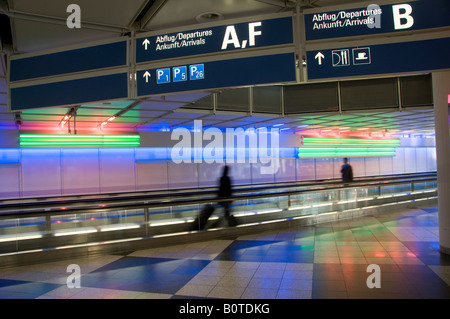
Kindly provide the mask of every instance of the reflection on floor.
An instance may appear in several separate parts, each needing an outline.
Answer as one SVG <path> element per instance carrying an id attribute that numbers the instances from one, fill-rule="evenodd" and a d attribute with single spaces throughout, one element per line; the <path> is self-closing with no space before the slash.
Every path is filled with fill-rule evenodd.
<path id="1" fill-rule="evenodd" d="M 450 257 L 442 255 L 438 252 L 437 206 L 345 221 L 322 224 L 311 227 L 268 232 L 235 238 L 129 252 L 125 255 L 107 255 L 12 268 L 0 269 L 0 298 L 74 298 L 78 299 L 103 298 L 192 298 L 196 297 L 219 298 L 283 298 L 450 298 Z M 68 275 L 67 266 L 71 264 L 78 264 L 81 270 L 81 288 L 67 288 Z M 379 264 L 381 288 L 368 288 L 367 279 L 372 274 L 366 271 L 369 264 Z"/>

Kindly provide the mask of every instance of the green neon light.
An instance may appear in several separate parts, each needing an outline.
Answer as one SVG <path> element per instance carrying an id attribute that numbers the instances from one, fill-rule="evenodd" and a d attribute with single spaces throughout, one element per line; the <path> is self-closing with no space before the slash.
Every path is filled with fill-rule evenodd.
<path id="1" fill-rule="evenodd" d="M 102 147 L 106 146 L 125 147 L 135 147 L 140 145 L 140 135 L 67 135 L 23 134 L 19 135 L 20 141 L 20 146 L 25 147 Z"/>
<path id="2" fill-rule="evenodd" d="M 108 138 L 127 139 L 138 139 L 141 137 L 138 135 L 55 135 L 33 134 L 22 134 L 21 133 L 20 138 L 51 138 L 72 139 L 80 138 L 93 139 Z"/>
<path id="3" fill-rule="evenodd" d="M 397 139 L 371 139 L 341 138 L 314 138 L 304 137 L 303 139 L 304 143 L 308 142 L 315 143 L 327 143 L 325 142 L 334 143 L 342 143 L 363 144 L 388 144 L 399 145 L 400 141 Z"/>
<path id="4" fill-rule="evenodd" d="M 394 139 L 356 139 L 352 138 L 348 139 L 344 138 L 315 138 L 303 137 L 303 145 L 298 150 L 298 158 L 330 157 L 348 157 L 352 156 L 365 157 L 395 156 L 395 148 L 400 145 L 400 140 Z"/>

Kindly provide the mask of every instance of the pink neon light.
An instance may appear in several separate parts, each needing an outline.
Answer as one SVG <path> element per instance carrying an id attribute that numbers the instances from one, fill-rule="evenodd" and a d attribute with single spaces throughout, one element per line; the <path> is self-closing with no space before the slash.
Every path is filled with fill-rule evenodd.
<path id="1" fill-rule="evenodd" d="M 450 104 L 450 93 L 448 96 L 448 104 Z"/>

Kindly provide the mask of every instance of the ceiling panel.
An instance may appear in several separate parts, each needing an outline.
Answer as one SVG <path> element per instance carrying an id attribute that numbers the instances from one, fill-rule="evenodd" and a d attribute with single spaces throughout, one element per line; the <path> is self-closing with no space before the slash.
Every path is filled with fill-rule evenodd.
<path id="1" fill-rule="evenodd" d="M 144 101 L 138 105 L 133 108 L 133 109 L 140 110 L 158 110 L 171 111 L 179 108 L 185 105 L 185 103 L 176 103 L 160 101 Z"/>
<path id="2" fill-rule="evenodd" d="M 75 3 L 80 6 L 81 12 L 81 20 L 84 22 L 92 22 L 109 25 L 116 25 L 126 27 L 134 18 L 136 14 L 146 2 L 145 0 L 129 0 L 125 1 L 121 0 L 78 0 L 75 2 L 72 0 L 41 0 L 37 1 L 31 0 L 13 0 L 10 7 L 16 11 L 67 19 L 70 13 L 66 13 L 66 9 L 69 4 Z"/>
<path id="3" fill-rule="evenodd" d="M 41 22 L 29 21 L 17 19 L 13 19 L 12 25 L 13 24 L 15 39 L 15 49 L 19 52 L 34 52 L 51 49 L 60 48 L 66 46 L 95 41 L 109 39 L 117 36 L 116 33 L 109 32 L 84 28 L 78 29 L 70 29 L 64 25 L 50 24 Z M 36 41 L 37 38 L 41 41 Z"/>
<path id="4" fill-rule="evenodd" d="M 46 108 L 27 110 L 22 111 L 20 112 L 24 115 L 29 114 L 38 114 L 45 115 L 43 114 L 55 115 L 59 115 L 63 116 L 71 109 L 69 108 L 63 108 L 57 107 L 53 107 L 51 108 Z"/>
<path id="5" fill-rule="evenodd" d="M 77 111 L 77 116 L 98 116 L 109 117 L 114 115 L 119 111 L 116 109 L 111 109 L 101 108 L 103 109 L 97 108 L 90 108 L 82 107 L 84 108 L 79 108 Z"/>
<path id="6" fill-rule="evenodd" d="M 122 109 L 127 107 L 136 102 L 133 100 L 116 100 L 118 101 L 113 101 L 100 103 L 96 103 L 84 104 L 80 106 L 83 107 L 89 107 L 100 108 L 104 107 L 109 108 L 113 108 Z"/>
<path id="7" fill-rule="evenodd" d="M 242 114 L 215 114 L 213 115 L 208 115 L 202 119 L 206 120 L 224 120 L 222 121 L 228 120 L 232 120 L 237 118 L 241 118 L 246 117 Z"/>
<path id="8" fill-rule="evenodd" d="M 279 12 L 281 7 L 272 5 L 263 2 L 252 0 L 216 0 L 212 1 L 194 0 L 187 1 L 185 0 L 168 0 L 158 13 L 145 27 L 148 30 L 159 30 L 174 27 L 198 24 L 196 17 L 201 14 L 209 12 L 213 12 L 222 15 L 224 19 L 229 19 L 257 15 Z"/>
<path id="9" fill-rule="evenodd" d="M 191 93 L 184 93 L 168 95 L 164 97 L 164 100 L 169 101 L 183 102 L 190 103 L 205 97 L 209 95 L 211 95 L 211 93 L 207 92 L 193 92 Z"/>
<path id="10" fill-rule="evenodd" d="M 154 118 L 159 117 L 167 113 L 166 111 L 157 111 L 145 110 L 133 109 L 124 113 L 124 116 L 138 117 L 145 118 Z"/>
<path id="11" fill-rule="evenodd" d="M 22 120 L 27 121 L 51 121 L 55 123 L 55 125 L 59 125 L 58 124 L 61 120 L 61 116 L 59 115 L 49 115 L 29 114 L 22 114 L 21 116 Z"/>
<path id="12" fill-rule="evenodd" d="M 202 116 L 202 114 L 196 113 L 189 113 L 177 112 L 173 112 L 175 113 L 171 113 L 165 116 L 164 117 L 164 118 L 169 119 L 194 119 L 198 118 Z"/>

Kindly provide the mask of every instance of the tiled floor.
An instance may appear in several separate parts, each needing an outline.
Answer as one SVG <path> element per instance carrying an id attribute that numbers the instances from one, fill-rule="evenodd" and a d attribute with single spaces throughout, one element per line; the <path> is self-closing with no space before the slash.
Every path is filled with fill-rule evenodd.
<path id="1" fill-rule="evenodd" d="M 159 299 L 204 297 L 209 298 L 273 299 L 350 298 L 450 298 L 450 257 L 441 255 L 438 251 L 437 207 L 420 209 L 294 229 L 261 233 L 224 240 L 219 240 L 136 251 L 123 255 L 110 255 L 70 260 L 5 269 L 0 269 L 0 298 L 72 298 L 76 299 L 105 298 L 155 298 Z M 81 270 L 81 288 L 68 288 L 67 280 L 70 273 L 66 272 L 68 264 L 78 264 Z M 381 288 L 368 288 L 367 281 L 371 273 L 366 270 L 369 264 L 379 264 Z"/>

